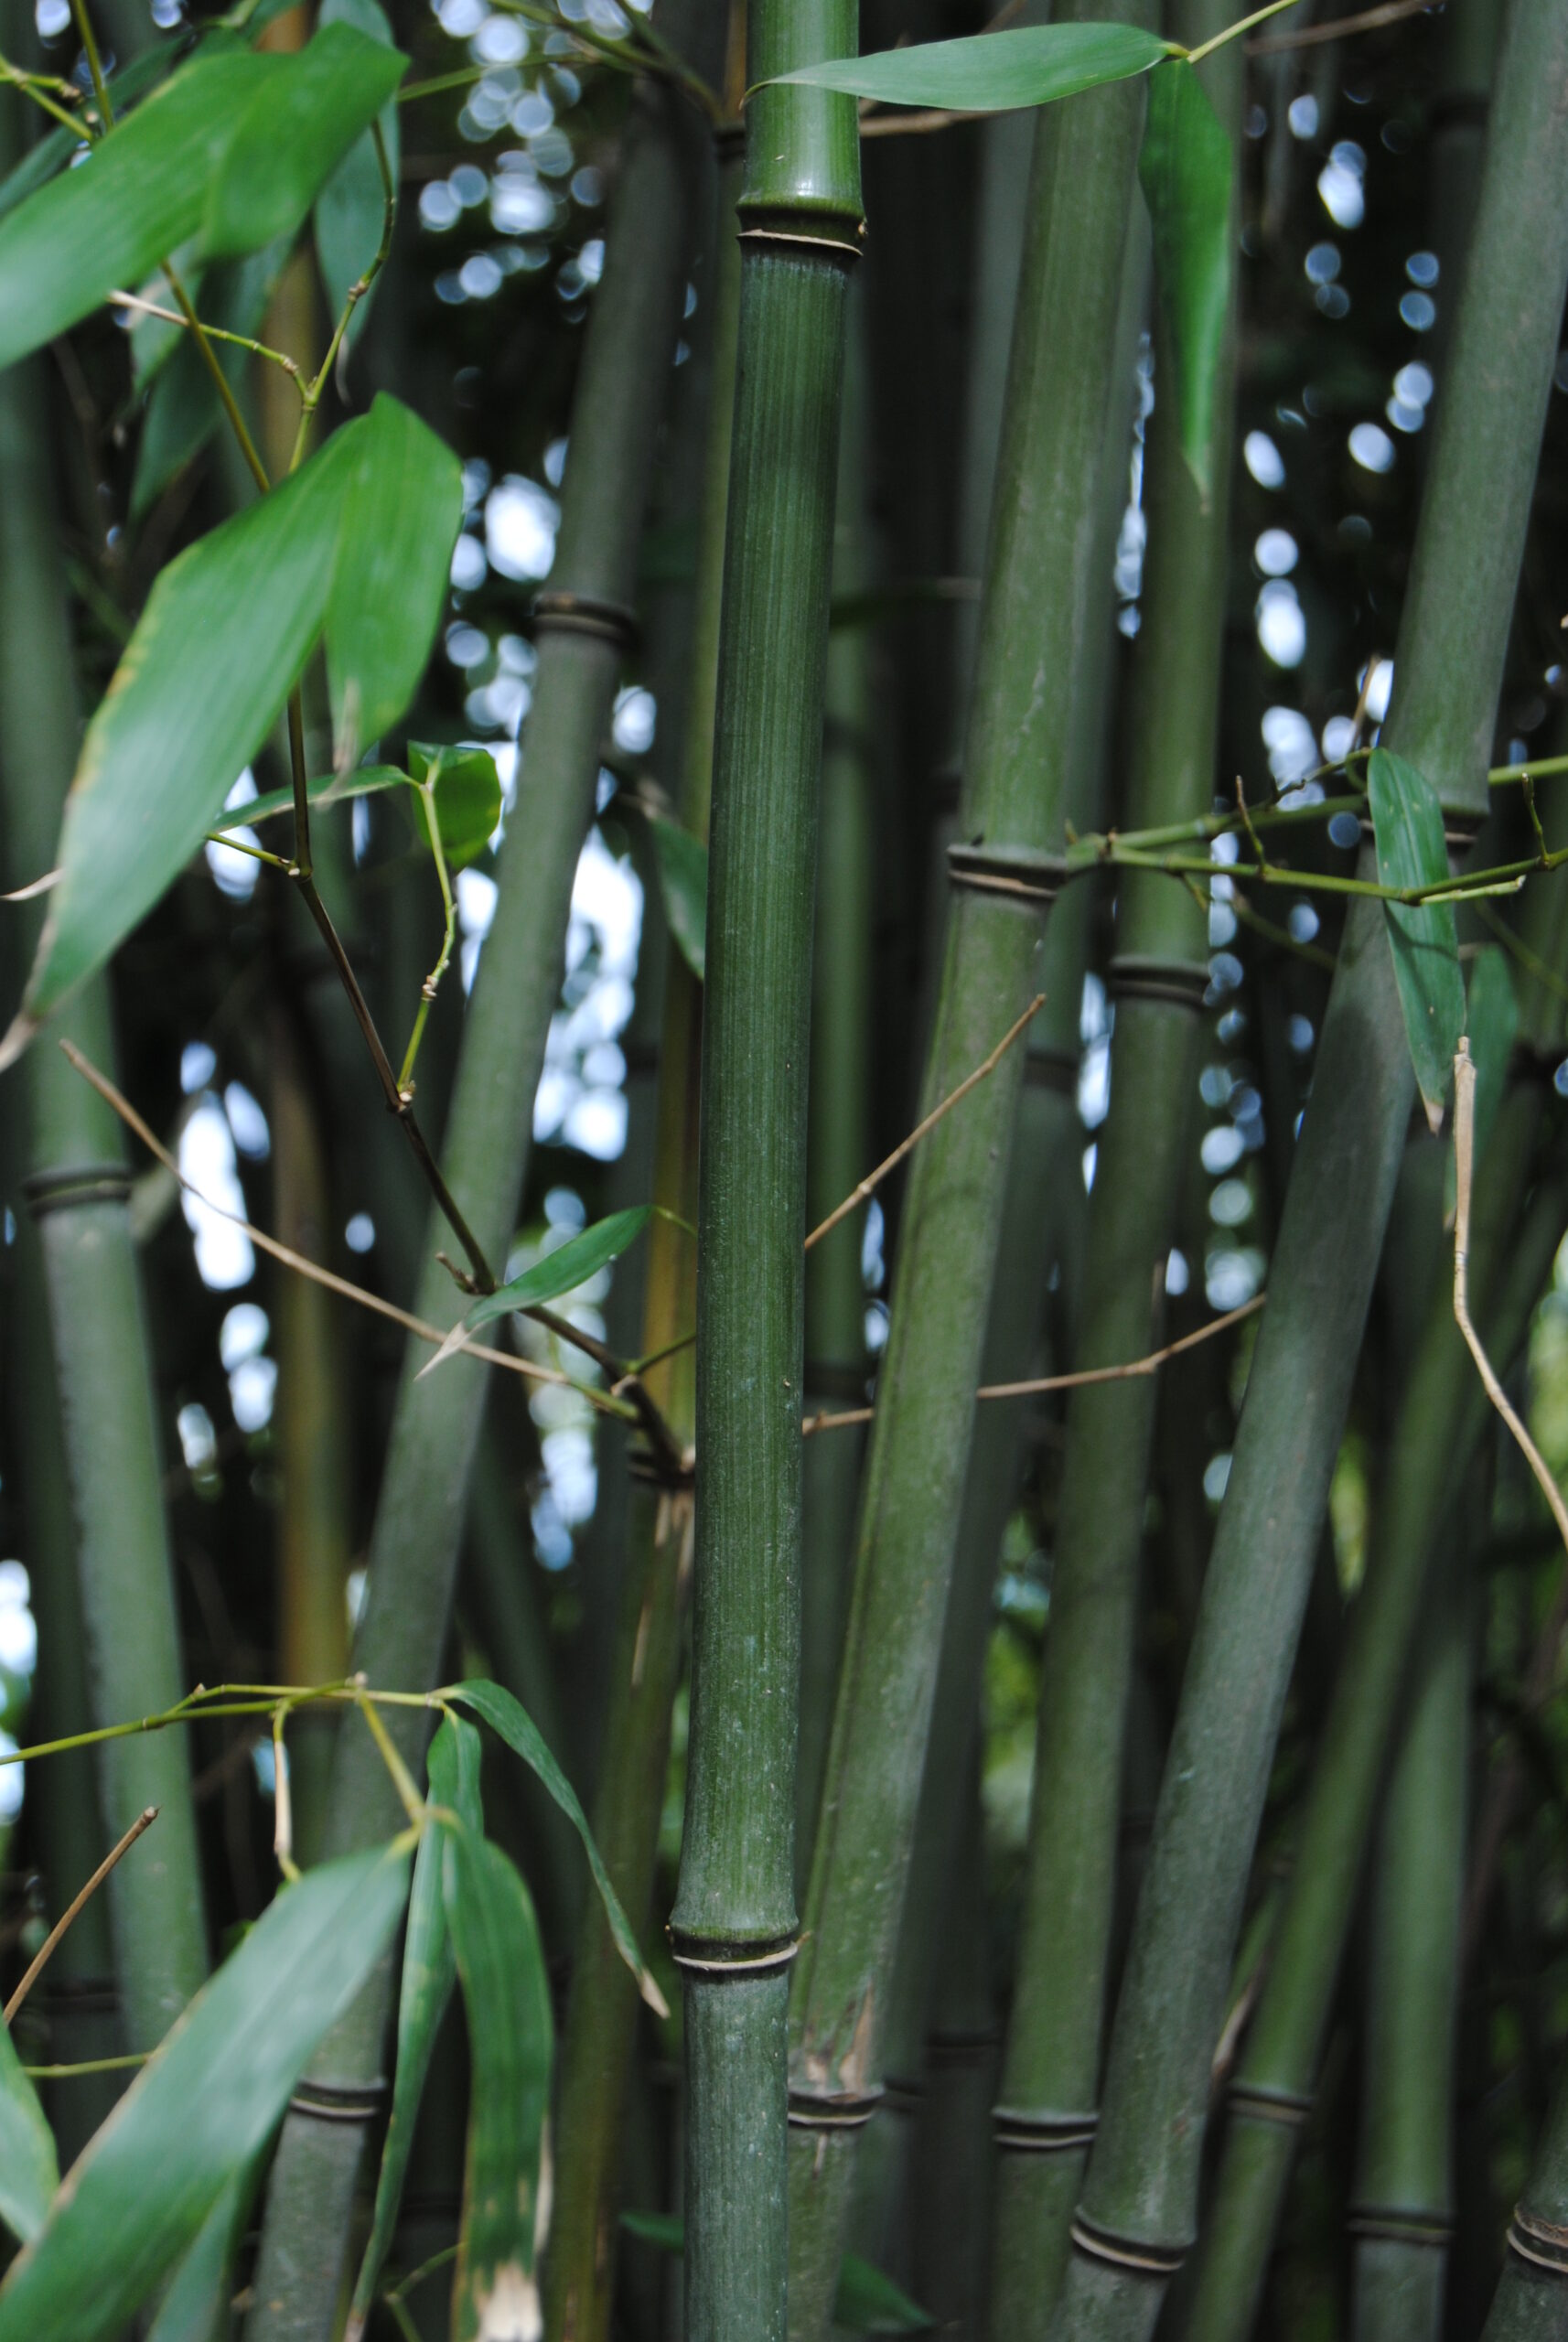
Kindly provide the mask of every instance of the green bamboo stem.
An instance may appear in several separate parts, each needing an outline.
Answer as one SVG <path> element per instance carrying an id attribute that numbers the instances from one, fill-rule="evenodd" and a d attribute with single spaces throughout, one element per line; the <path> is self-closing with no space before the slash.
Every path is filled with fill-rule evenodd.
<path id="1" fill-rule="evenodd" d="M 543 2309 L 547 2342 L 601 2342 L 609 2330 L 617 2271 L 617 2227 L 625 2158 L 626 2108 L 638 2017 L 637 1999 L 599 1912 L 591 1908 L 578 1945 L 561 2053 L 556 2207 L 545 2269 Z M 680 1613 L 691 1566 L 693 1518 L 690 1491 L 660 1491 L 641 1483 L 628 1490 L 627 1552 L 607 1681 L 606 1725 L 593 1819 L 596 1835 L 624 1906 L 640 1926 L 650 1912 L 674 1700 L 682 1656 Z M 738 144 L 727 141 L 719 173 L 717 249 L 710 266 L 712 397 L 705 414 L 708 458 L 697 504 L 697 553 L 685 652 L 689 671 L 679 695 L 688 717 L 671 765 L 679 813 L 692 833 L 706 837 L 712 785 L 712 744 L 741 268 L 732 224 L 742 166 Z M 681 954 L 668 953 L 661 1000 L 651 1193 L 664 1209 L 649 1232 L 639 1354 L 659 1357 L 692 1329 L 697 1305 L 695 1249 L 687 1231 L 698 1216 L 698 1073 L 702 1038 L 703 991 Z M 689 1346 L 649 1371 L 655 1397 L 682 1448 L 695 1436 L 695 1359 Z"/>
<path id="2" fill-rule="evenodd" d="M 1462 1537 L 1441 1563 L 1400 1747 L 1388 1787 L 1375 1853 L 1362 2126 L 1354 2205 L 1353 2328 L 1357 2342 L 1441 2342 L 1453 2196 L 1454 2076 L 1470 1737 L 1470 1595 L 1468 1557 Z M 1480 1496 L 1489 1499 L 1491 1475 L 1483 1471 Z"/>
<path id="3" fill-rule="evenodd" d="M 1271 1289 L 1178 1713 L 1110 2054 L 1102 2107 L 1059 2315 L 1062 2342 L 1129 2342 L 1147 2335 L 1193 2235 L 1209 2076 L 1274 1742 L 1412 1093 L 1412 1075 L 1381 912 L 1359 902 L 1349 911 L 1274 1258 Z M 1454 813 L 1478 817 L 1568 258 L 1568 126 L 1549 107 L 1568 62 L 1568 7 L 1555 5 L 1513 14 L 1502 59 L 1473 240 L 1400 633 L 1396 691 L 1385 740 L 1425 772 Z"/>
<path id="4" fill-rule="evenodd" d="M 1568 2072 L 1559 2078 L 1551 2110 L 1526 2186 L 1509 2226 L 1503 2267 L 1481 2342 L 1559 2342 L 1568 2297 L 1568 2266 L 1562 2240 L 1568 2228 Z"/>
<path id="5" fill-rule="evenodd" d="M 444 1152 L 450 1186 L 488 1254 L 502 1255 L 513 1230 L 578 853 L 592 815 L 600 750 L 620 669 L 655 435 L 686 279 L 692 118 L 662 83 L 637 90 L 572 412 L 572 449 L 552 586 L 539 606 L 540 659 L 517 795 L 500 862 L 499 895 L 468 1009 Z M 414 1379 L 423 1353 L 404 1369 L 371 1547 L 368 1597 L 355 1657 L 374 1684 L 429 1684 L 438 1670 L 486 1383 L 482 1370 L 459 1358 L 423 1382 Z M 357 2122 L 319 2123 L 295 2114 L 287 2122 L 274 2170 L 251 2325 L 254 2342 L 328 2335 L 366 2127 Z M 331 1851 L 375 1842 L 398 1823 L 385 1772 L 364 1733 L 343 1732 L 333 1768 Z M 388 1986 L 376 1983 L 320 2053 L 318 2079 L 354 2087 L 379 2077 Z M 445 1270 L 432 1261 L 422 1276 L 421 1307 L 445 1325 L 465 1305 Z M 404 1756 L 415 1756 L 424 1724 L 411 1717 L 399 1726 Z M 714 10 L 693 0 L 682 23 L 703 26 Z"/>
<path id="6" fill-rule="evenodd" d="M 27 1188 L 43 1256 L 86 1638 L 91 1714 L 101 1721 L 166 1704 L 178 1696 L 184 1677 L 162 1494 L 155 1389 L 128 1216 L 129 1178 L 118 1123 L 49 1043 L 29 1054 L 26 1071 Z M 0 382 L 0 771 L 12 865 L 36 875 L 51 864 L 61 803 L 75 761 L 80 729 L 58 529 L 50 496 L 47 404 L 38 365 L 12 370 Z M 107 1889 L 126 2040 L 133 2048 L 152 2049 L 205 1977 L 208 1954 L 187 1750 L 178 1739 L 108 1746 L 98 1765 L 105 1827 L 113 1836 L 146 1804 L 161 1808 L 157 1833 L 115 1871 Z M 113 1041 L 106 982 L 97 980 L 67 1012 L 66 1028 L 101 1066 L 113 1063 Z"/>
<path id="7" fill-rule="evenodd" d="M 856 1187 L 872 1158 L 869 1103 L 872 1009 L 873 748 L 876 712 L 868 630 L 855 626 L 832 632 L 828 653 L 812 985 L 811 1084 L 807 1163 L 807 1223 L 815 1228 Z M 809 1443 L 803 1465 L 801 1667 L 795 1864 L 802 1885 L 809 1864 L 843 1627 L 864 1439 L 846 1434 Z M 806 1263 L 805 1411 L 864 1402 L 866 1385 L 865 1296 L 861 1269 L 863 1216 L 852 1213 L 812 1248 Z M 868 396 L 865 307 L 858 290 L 852 295 L 838 478 L 833 590 L 840 596 L 865 591 L 873 575 L 867 536 Z"/>
<path id="8" fill-rule="evenodd" d="M 1133 1657 L 1133 1628 L 1157 1388 L 1152 1380 L 1079 1388 L 1070 1399 L 1040 1702 L 1031 1828 L 1015 1992 L 996 2120 L 1000 2158 L 991 2304 L 994 2337 L 1043 2336 L 1048 2331 L 1068 2254 L 1068 2232 L 1094 2127 L 1118 1857 L 1126 1718 Z M 1183 1155 L 1191 1122 L 1208 962 L 1202 909 L 1145 876 L 1128 876 L 1119 896 L 1110 1113 L 1102 1129 L 1089 1219 L 1079 1367 L 1110 1364 L 1155 1347 L 1165 1258 L 1175 1236 Z M 1225 601 L 1230 424 L 1230 368 L 1216 394 L 1209 505 L 1202 504 L 1182 452 L 1168 332 L 1161 320 L 1145 473 L 1148 534 L 1127 820 L 1150 824 L 1200 813 L 1213 792 Z M 1210 95 L 1235 142 L 1243 90 L 1240 56 L 1227 48 L 1206 69 Z M 1173 37 L 1199 42 L 1227 21 L 1227 0 L 1191 0 L 1166 18 Z"/>
<path id="9" fill-rule="evenodd" d="M 700 1464 L 693 1593 L 692 1714 L 684 1843 L 671 1933 L 685 1984 L 685 2314 L 692 2342 L 783 2342 L 786 2291 L 786 2006 L 796 1923 L 793 1846 L 799 1654 L 806 1109 L 811 929 L 840 398 L 850 268 L 860 239 L 858 138 L 853 102 L 796 88 L 756 91 L 747 108 L 737 374 L 717 694 L 703 1055 L 696 1423 Z M 750 0 L 746 70 L 754 82 L 855 47 L 853 0 Z"/>
<path id="10" fill-rule="evenodd" d="M 916 1155 L 902 1220 L 890 1335 L 882 1363 L 857 1544 L 855 1578 L 791 2012 L 791 2334 L 816 2342 L 831 2308 L 857 2132 L 844 2123 L 875 2104 L 886 2015 L 955 1547 L 1022 1061 L 1015 1050 Z M 1103 608 L 1090 575 L 1142 96 L 1131 84 L 1075 102 L 1039 124 L 984 597 L 960 834 L 1002 855 L 1027 856 L 1059 847 L 1074 729 L 1073 677 Z M 922 1090 L 927 1111 L 982 1061 L 1037 987 L 1040 940 L 1036 903 L 961 886 L 950 911 L 940 994 Z"/>
<path id="11" fill-rule="evenodd" d="M 274 1344 L 280 1371 L 274 1421 L 283 1486 L 277 1518 L 279 1629 L 277 1649 L 283 1681 L 309 1683 L 339 1679 L 349 1672 L 349 1426 L 336 1305 L 320 1286 L 285 1271 L 273 1290 Z M 328 1265 L 331 1209 L 328 1166 L 299 1046 L 286 1008 L 279 1006 L 269 1020 L 274 1231 L 293 1251 Z M 317 1860 L 320 1846 L 336 1719 L 300 1717 L 288 1741 L 295 1860 L 305 1866 Z"/>

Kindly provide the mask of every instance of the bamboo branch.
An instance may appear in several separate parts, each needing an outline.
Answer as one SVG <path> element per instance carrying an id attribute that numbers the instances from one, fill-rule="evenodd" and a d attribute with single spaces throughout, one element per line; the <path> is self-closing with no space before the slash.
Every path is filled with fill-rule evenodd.
<path id="1" fill-rule="evenodd" d="M 324 1268 L 274 1239 L 234 1211 L 216 1203 L 181 1172 L 177 1164 L 130 1102 L 70 1041 L 61 1040 L 61 1051 L 183 1189 L 208 1209 L 242 1230 L 259 1250 L 332 1293 L 389 1320 L 417 1338 L 439 1348 L 448 1338 L 446 1331 Z M 459 1346 L 460 1352 L 535 1381 L 560 1385 L 575 1391 L 600 1412 L 636 1422 L 637 1409 L 558 1371 L 484 1345 L 466 1341 Z"/>
<path id="2" fill-rule="evenodd" d="M 867 1199 L 896 1166 L 972 1090 L 993 1070 L 1041 1006 L 1046 995 L 1036 994 L 983 1063 L 940 1101 L 867 1177 L 805 1238 L 804 1248 L 808 1252 L 862 1201 Z"/>
<path id="3" fill-rule="evenodd" d="M 1262 37 L 1248 43 L 1248 57 L 1259 57 L 1326 43 L 1358 33 L 1377 29 L 1412 16 L 1434 11 L 1437 0 L 1381 0 L 1381 4 L 1328 23 L 1296 31 Z"/>
<path id="4" fill-rule="evenodd" d="M 39 1975 L 81 1911 L 122 1858 L 158 1816 L 159 1808 L 151 1805 L 143 1810 L 83 1885 L 52 1929 L 5 2005 L 4 2022 L 9 2026 Z"/>

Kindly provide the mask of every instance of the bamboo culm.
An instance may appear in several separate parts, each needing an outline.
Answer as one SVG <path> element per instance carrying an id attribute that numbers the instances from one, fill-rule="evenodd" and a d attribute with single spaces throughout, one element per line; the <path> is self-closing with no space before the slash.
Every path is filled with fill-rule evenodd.
<path id="1" fill-rule="evenodd" d="M 1070 1401 L 1044 1663 L 1017 1974 L 994 2127 L 1000 2158 L 990 2326 L 995 2337 L 1046 2336 L 1068 2256 L 1068 2232 L 1095 2122 L 1120 1832 L 1124 1735 L 1156 1389 L 1152 1380 L 1079 1388 Z M 1154 1347 L 1191 1120 L 1208 969 L 1203 912 L 1187 895 L 1132 873 L 1119 894 L 1109 1116 L 1101 1133 L 1090 1210 L 1078 1366 L 1104 1366 Z M 1216 398 L 1208 460 L 1212 496 L 1201 500 L 1182 450 L 1168 330 L 1160 317 L 1155 338 L 1155 402 L 1144 462 L 1148 547 L 1137 661 L 1127 823 L 1154 825 L 1202 814 L 1212 798 L 1224 628 L 1233 325 Z M 1242 102 L 1241 59 L 1231 46 L 1204 68 L 1205 86 L 1235 145 Z M 1167 21 L 1172 33 L 1196 46 L 1229 21 L 1228 0 L 1190 0 Z"/>
<path id="2" fill-rule="evenodd" d="M 1453 2096 L 1470 1740 L 1470 1550 L 1478 1509 L 1488 1512 L 1493 1475 L 1483 1466 L 1463 1504 L 1454 1548 L 1441 1560 L 1403 1732 L 1387 1791 L 1375 1855 L 1361 2137 L 1350 2222 L 1353 2243 L 1353 2330 L 1357 2342 L 1441 2342 L 1453 2195 Z"/>
<path id="3" fill-rule="evenodd" d="M 599 1910 L 591 1908 L 577 1950 L 561 2052 L 556 2202 L 545 2272 L 543 2305 L 546 2342 L 601 2342 L 610 2328 L 617 2264 L 613 2238 L 620 2197 L 626 2100 L 639 2013 L 635 1992 Z M 693 1559 L 692 1492 L 659 1490 L 642 1483 L 629 1489 L 627 1559 L 608 1667 L 606 1724 L 592 1823 L 623 1906 L 643 1925 L 651 1898 L 673 1704 L 682 1659 L 682 1612 Z M 671 776 L 682 826 L 705 839 L 712 792 L 712 743 L 739 298 L 740 256 L 733 228 L 742 166 L 738 143 L 722 136 L 714 247 L 703 277 L 711 305 L 709 398 L 689 422 L 702 427 L 706 457 L 697 503 L 697 556 L 689 613 L 688 672 L 678 696 L 689 714 Z M 665 1212 L 650 1229 L 639 1350 L 655 1358 L 690 1332 L 696 1306 L 695 1253 L 689 1230 L 698 1213 L 698 1074 L 702 1032 L 702 988 L 682 957 L 670 951 L 662 987 L 652 1193 Z M 682 1449 L 694 1439 L 694 1357 L 689 1347 L 650 1372 L 650 1388 Z"/>
<path id="4" fill-rule="evenodd" d="M 28 1054 L 22 1076 L 28 1123 L 27 1194 L 43 1260 L 87 1657 L 88 1714 L 61 1721 L 67 1730 L 171 1705 L 184 1692 L 153 1374 L 129 1212 L 130 1176 L 118 1123 L 67 1064 L 51 1038 Z M 59 532 L 49 492 L 51 467 L 45 386 L 39 360 L 0 378 L 0 774 L 10 851 L 29 877 L 49 866 L 81 734 Z M 113 1872 L 107 1889 L 125 2047 L 152 2050 L 206 1976 L 208 1952 L 187 1743 L 179 1735 L 103 1743 L 98 1764 L 103 1824 L 110 1841 L 147 1804 L 161 1809 L 156 1832 Z M 99 977 L 76 998 L 60 1026 L 99 1065 L 113 1066 L 114 1048 L 107 981 Z"/>
<path id="5" fill-rule="evenodd" d="M 604 275 L 590 315 L 573 410 L 571 450 L 552 586 L 540 599 L 540 658 L 517 794 L 500 858 L 497 908 L 468 1006 L 444 1154 L 448 1184 L 488 1254 L 500 1256 L 510 1241 L 531 1138 L 533 1099 L 562 972 L 564 940 L 577 857 L 592 815 L 601 751 L 620 668 L 654 445 L 686 283 L 694 117 L 666 83 L 639 85 L 607 231 Z M 482 1370 L 462 1358 L 420 1382 L 422 1355 L 406 1362 L 371 1550 L 367 1604 L 354 1658 L 373 1683 L 407 1689 L 433 1683 L 439 1665 L 486 1384 Z M 301 2342 L 330 2333 L 365 2126 L 289 2116 L 273 2168 L 250 2342 Z M 328 1853 L 374 1842 L 398 1825 L 387 1773 L 367 1734 L 345 1731 L 335 1752 Z M 362 2087 L 380 2077 L 390 1983 L 381 1973 L 322 2048 L 317 2077 L 338 2086 Z M 432 1259 L 422 1275 L 419 1311 L 446 1326 L 465 1305 L 444 1268 Z M 698 36 L 724 27 L 719 0 L 689 0 L 665 27 L 672 37 L 689 29 L 698 68 Z M 424 1719 L 392 1724 L 406 1758 L 417 1763 Z"/>
<path id="6" fill-rule="evenodd" d="M 1063 2342 L 1131 2342 L 1152 2332 L 1170 2277 L 1191 2245 L 1212 2058 L 1278 1725 L 1412 1094 L 1412 1080 L 1382 914 L 1368 900 L 1348 913 L 1274 1256 L 1269 1312 L 1258 1343 L 1162 1789 L 1110 2054 L 1101 2112 L 1061 2303 Z M 1478 818 L 1568 263 L 1568 121 L 1552 111 L 1568 63 L 1568 5 L 1513 12 L 1498 78 L 1478 207 L 1406 597 L 1386 742 L 1424 771 L 1453 814 Z"/>
<path id="7" fill-rule="evenodd" d="M 859 2124 L 877 2100 L 880 2051 L 943 1631 L 1023 1058 L 1015 1050 L 916 1155 L 902 1219 L 889 1338 L 883 1359 L 856 1543 L 855 1574 L 791 2012 L 790 2331 L 799 2342 L 816 2342 L 830 2315 Z M 1142 97 L 1133 85 L 1084 98 L 1038 122 L 959 825 L 960 838 L 1025 892 L 955 886 L 921 1100 L 927 1111 L 979 1064 L 1038 986 L 1040 868 L 1061 845 L 1074 719 L 1072 682 L 1103 608 L 1090 571 Z M 1059 327 L 1065 315 L 1075 318 L 1070 354 Z"/>
<path id="8" fill-rule="evenodd" d="M 737 370 L 715 725 L 703 1051 L 696 1420 L 698 1466 L 686 1830 L 671 1938 L 683 1971 L 685 2017 L 685 2308 L 689 2342 L 783 2342 L 786 2313 L 786 2010 L 796 1925 L 793 1850 L 799 1668 L 806 1110 L 818 774 L 822 750 L 839 420 L 849 280 L 861 230 L 857 124 L 852 100 L 779 87 L 755 89 L 747 111 Z M 856 46 L 854 0 L 750 0 L 746 74 L 754 83 Z"/>

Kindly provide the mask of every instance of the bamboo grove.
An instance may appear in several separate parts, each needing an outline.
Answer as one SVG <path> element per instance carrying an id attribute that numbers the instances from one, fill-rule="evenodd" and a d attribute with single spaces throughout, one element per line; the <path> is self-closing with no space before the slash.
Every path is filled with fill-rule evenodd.
<path id="1" fill-rule="evenodd" d="M 981 2342 L 1549 2342 L 1568 2326 L 1568 0 L 0 0 L 0 2120 L 1 2342 L 789 2342 L 927 2330 Z"/>

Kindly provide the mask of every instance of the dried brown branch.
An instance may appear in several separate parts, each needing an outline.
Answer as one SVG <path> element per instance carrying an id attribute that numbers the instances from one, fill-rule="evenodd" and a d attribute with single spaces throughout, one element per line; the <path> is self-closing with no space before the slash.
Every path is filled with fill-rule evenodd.
<path id="1" fill-rule="evenodd" d="M 159 1808 L 150 1807 L 144 1810 L 78 1893 L 52 1929 L 4 2007 L 4 2022 L 10 2025 L 37 1980 L 81 1909 L 123 1857 L 158 1816 Z"/>

